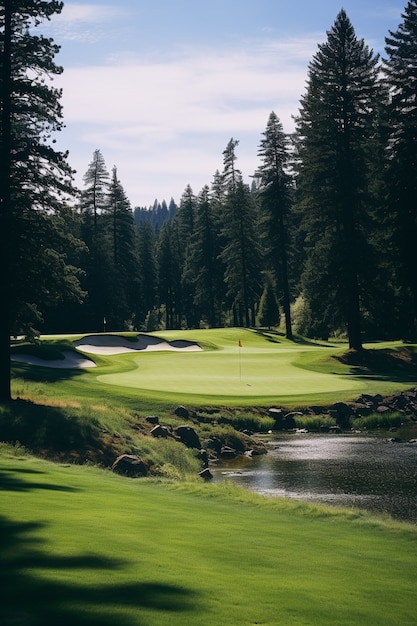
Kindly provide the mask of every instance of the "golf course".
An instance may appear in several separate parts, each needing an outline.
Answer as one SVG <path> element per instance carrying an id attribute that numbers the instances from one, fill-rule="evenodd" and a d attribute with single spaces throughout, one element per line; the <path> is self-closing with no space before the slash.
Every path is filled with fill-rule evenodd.
<path id="1" fill-rule="evenodd" d="M 414 373 L 412 368 L 407 369 L 403 356 L 410 361 L 415 353 L 415 345 L 404 346 L 401 342 L 366 344 L 368 351 L 391 356 L 374 369 L 343 364 L 337 357 L 346 352 L 346 344 L 302 340 L 289 341 L 276 331 L 229 328 L 180 331 L 165 331 L 147 334 L 126 333 L 118 336 L 102 334 L 80 336 L 47 337 L 27 355 L 27 346 L 16 345 L 12 354 L 18 373 L 21 369 L 24 373 L 30 363 L 43 367 L 43 379 L 53 382 L 61 395 L 74 390 L 74 379 L 77 379 L 77 394 L 93 394 L 98 390 L 107 398 L 122 398 L 128 404 L 140 397 L 141 402 L 169 406 L 178 401 L 192 405 L 267 406 L 277 403 L 295 406 L 351 399 L 362 393 L 377 393 L 388 394 L 412 386 Z M 64 356 L 67 349 L 76 350 L 67 366 Z M 62 375 L 63 367 L 69 373 L 66 377 Z"/>
<path id="2" fill-rule="evenodd" d="M 267 498 L 224 483 L 205 482 L 197 475 L 201 465 L 196 451 L 171 438 L 152 438 L 146 418 L 151 414 L 172 429 L 185 421 L 173 411 L 180 404 L 196 417 L 189 421 L 201 437 L 240 437 L 233 420 L 250 419 L 267 429 L 269 407 L 297 408 L 352 400 L 362 394 L 393 395 L 416 387 L 416 346 L 399 342 L 366 344 L 366 356 L 356 361 L 342 342 L 289 341 L 275 330 L 220 329 L 42 337 L 35 345 L 18 340 L 12 345 L 13 395 L 11 406 L 0 407 L 0 427 L 4 442 L 0 446 L 0 500 L 2 597 L 0 619 L 6 625 L 84 624 L 133 626 L 224 625 L 349 626 L 415 625 L 415 582 L 417 578 L 417 527 L 354 509 L 324 506 L 281 498 Z M 110 471 L 112 460 L 122 452 L 144 456 L 153 470 L 146 478 L 130 479 Z"/>

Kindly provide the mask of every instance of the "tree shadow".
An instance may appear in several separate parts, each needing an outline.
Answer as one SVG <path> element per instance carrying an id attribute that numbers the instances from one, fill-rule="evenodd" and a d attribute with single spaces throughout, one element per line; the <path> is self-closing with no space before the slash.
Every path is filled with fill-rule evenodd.
<path id="1" fill-rule="evenodd" d="M 16 467 L 12 467 L 4 468 L 0 468 L 0 491 L 4 491 L 27 492 L 35 489 L 39 489 L 51 491 L 57 491 L 74 493 L 80 491 L 80 489 L 74 487 L 47 483 L 40 481 L 31 481 L 29 482 L 19 478 L 18 474 L 28 474 L 37 476 L 37 475 L 41 476 L 43 472 L 36 470 Z"/>
<path id="2" fill-rule="evenodd" d="M 56 460 L 70 460 L 74 462 L 94 461 L 107 466 L 113 462 L 116 454 L 112 444 L 103 440 L 99 422 L 93 419 L 86 419 L 63 408 L 36 404 L 28 400 L 17 399 L 3 406 L 0 412 L 0 430 L 3 441 L 22 444 L 32 452 Z"/>
<path id="3" fill-rule="evenodd" d="M 284 339 L 291 342 L 295 344 L 316 346 L 334 348 L 334 345 L 330 344 L 327 345 L 325 341 L 320 342 L 312 340 L 309 340 L 303 337 L 297 335 L 293 335 L 292 339 L 287 340 L 284 333 L 272 329 L 260 328 L 252 328 L 252 332 L 261 336 L 271 343 L 281 343 Z"/>
<path id="4" fill-rule="evenodd" d="M 259 335 L 268 341 L 272 343 L 281 343 L 281 341 L 284 337 L 284 335 L 275 330 L 271 330 L 263 328 L 255 328 L 253 329 L 252 329 L 255 334 Z"/>
<path id="5" fill-rule="evenodd" d="M 42 383 L 53 383 L 78 377 L 86 374 L 86 370 L 82 368 L 56 368 L 40 365 L 34 365 L 17 361 L 12 361 L 11 365 L 13 374 L 14 376 L 22 378 L 27 381 Z"/>
<path id="6" fill-rule="evenodd" d="M 0 585 L 2 592 L 2 599 L 0 603 L 0 623 L 4 626 L 24 625 L 33 626 L 65 626 L 70 624 L 80 626 L 140 626 L 145 623 L 141 617 L 141 609 L 155 611 L 155 623 L 158 623 L 158 612 L 193 612 L 197 598 L 196 592 L 176 585 L 159 581 L 145 582 L 138 580 L 122 584 L 117 582 L 118 576 L 128 564 L 126 560 L 109 558 L 93 554 L 85 554 L 73 556 L 60 556 L 49 553 L 47 542 L 36 535 L 48 525 L 42 523 L 22 522 L 0 515 Z M 112 584 L 94 585 L 94 574 L 109 570 L 114 580 Z M 79 569 L 79 576 L 71 576 L 68 583 L 57 578 L 56 573 L 60 569 L 63 573 Z M 125 612 L 127 608 L 131 611 L 130 616 Z"/>
<path id="7" fill-rule="evenodd" d="M 336 355 L 332 357 L 337 361 L 348 366 L 350 375 L 360 378 L 365 377 L 369 380 L 388 380 L 401 383 L 414 383 L 417 379 L 417 354 L 414 347 L 405 346 L 399 349 L 366 349 L 359 351 L 349 350 L 341 355 Z"/>

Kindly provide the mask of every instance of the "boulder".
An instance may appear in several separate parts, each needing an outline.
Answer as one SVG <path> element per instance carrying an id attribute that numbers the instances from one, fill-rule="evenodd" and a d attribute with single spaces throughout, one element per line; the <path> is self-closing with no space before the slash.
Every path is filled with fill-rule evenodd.
<path id="1" fill-rule="evenodd" d="M 166 438 L 169 436 L 170 432 L 168 428 L 168 427 L 157 424 L 151 431 L 151 435 L 154 437 L 159 437 Z"/>
<path id="2" fill-rule="evenodd" d="M 189 417 L 189 412 L 183 405 L 176 407 L 176 409 L 174 411 L 175 415 L 176 415 L 185 419 L 188 419 Z"/>
<path id="3" fill-rule="evenodd" d="M 342 433 L 342 430 L 340 426 L 336 425 L 337 426 L 330 426 L 329 428 L 329 432 L 334 434 L 338 434 Z"/>
<path id="4" fill-rule="evenodd" d="M 209 457 L 207 451 L 208 450 L 202 449 L 200 451 L 200 457 L 204 468 L 208 467 L 209 461 Z"/>
<path id="5" fill-rule="evenodd" d="M 276 418 L 277 417 L 281 417 L 283 413 L 283 410 L 280 408 L 271 407 L 268 411 L 270 415 L 271 416 Z"/>
<path id="6" fill-rule="evenodd" d="M 220 453 L 221 458 L 234 458 L 237 456 L 237 452 L 234 448 L 227 446 L 222 446 Z"/>
<path id="7" fill-rule="evenodd" d="M 385 405 L 381 405 L 377 407 L 376 411 L 381 414 L 387 413 L 391 411 L 390 407 Z"/>
<path id="8" fill-rule="evenodd" d="M 148 416 L 145 418 L 148 423 L 156 425 L 159 424 L 159 420 L 158 416 Z"/>
<path id="9" fill-rule="evenodd" d="M 211 480 L 213 479 L 213 475 L 209 469 L 207 468 L 206 468 L 199 472 L 199 476 L 205 480 Z"/>
<path id="10" fill-rule="evenodd" d="M 182 443 L 189 448 L 194 448 L 201 449 L 201 444 L 199 438 L 195 430 L 191 427 L 183 425 L 176 428 L 176 434 Z"/>
<path id="11" fill-rule="evenodd" d="M 345 418 L 350 416 L 353 412 L 352 407 L 347 404 L 343 402 L 337 402 L 331 406 L 330 409 L 332 411 L 337 411 L 337 412 L 341 417 Z"/>
<path id="12" fill-rule="evenodd" d="M 353 413 L 352 407 L 347 404 L 343 402 L 337 402 L 329 408 L 329 415 L 334 418 L 339 426 L 345 427 L 345 428 L 349 426 L 349 418 Z"/>
<path id="13" fill-rule="evenodd" d="M 148 471 L 148 467 L 146 463 L 140 456 L 127 454 L 123 454 L 118 457 L 114 462 L 111 469 L 115 472 L 119 474 L 134 478 L 135 477 L 142 477 L 147 475 Z"/>
<path id="14" fill-rule="evenodd" d="M 222 446 L 222 443 L 220 439 L 216 437 L 211 437 L 213 438 L 208 439 L 206 444 L 207 448 L 214 450 L 217 454 L 220 454 Z"/>

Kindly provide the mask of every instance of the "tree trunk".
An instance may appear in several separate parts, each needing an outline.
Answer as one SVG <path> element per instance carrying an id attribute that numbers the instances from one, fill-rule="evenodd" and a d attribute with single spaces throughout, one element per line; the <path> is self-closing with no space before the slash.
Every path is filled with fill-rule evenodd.
<path id="1" fill-rule="evenodd" d="M 7 2 L 4 5 L 4 38 L 2 66 L 2 75 L 3 93 L 1 101 L 2 108 L 1 119 L 0 160 L 1 164 L 0 171 L 0 293 L 1 297 L 0 316 L 0 402 L 8 402 L 11 398 L 10 350 L 11 306 L 11 253 L 13 232 L 12 228 L 11 185 L 11 95 L 12 91 L 11 68 L 11 3 Z"/>
<path id="2" fill-rule="evenodd" d="M 286 235 L 282 211 L 281 210 L 280 221 L 281 259 L 282 269 L 283 295 L 283 308 L 285 317 L 286 335 L 286 339 L 292 340 L 293 338 L 290 307 L 290 295 L 288 275 L 288 267 L 286 247 Z"/>

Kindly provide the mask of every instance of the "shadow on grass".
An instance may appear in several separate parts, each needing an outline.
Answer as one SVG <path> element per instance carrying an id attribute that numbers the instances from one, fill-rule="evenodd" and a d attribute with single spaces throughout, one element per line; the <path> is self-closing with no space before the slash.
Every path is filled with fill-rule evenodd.
<path id="1" fill-rule="evenodd" d="M 86 370 L 81 368 L 62 368 L 50 367 L 39 365 L 32 365 L 16 361 L 12 361 L 12 369 L 14 376 L 22 378 L 27 381 L 42 383 L 52 383 L 64 380 L 69 380 L 86 374 Z"/>
<path id="2" fill-rule="evenodd" d="M 253 330 L 255 334 L 259 335 L 268 341 L 272 343 L 281 343 L 282 339 L 285 338 L 283 334 L 277 331 L 273 330 L 258 328 L 253 329 Z"/>
<path id="3" fill-rule="evenodd" d="M 39 481 L 34 481 L 28 482 L 19 478 L 18 473 L 36 475 L 41 475 L 44 473 L 39 471 L 23 469 L 16 467 L 6 469 L 0 468 L 0 491 L 4 491 L 27 492 L 36 489 L 67 492 L 76 492 L 80 490 L 73 487 L 51 484 Z"/>
<path id="4" fill-rule="evenodd" d="M 289 341 L 295 344 L 316 346 L 322 347 L 326 347 L 334 349 L 335 346 L 331 344 L 327 345 L 325 341 L 319 342 L 307 339 L 303 337 L 294 334 L 291 340 L 286 339 L 285 334 L 281 332 L 272 329 L 260 328 L 253 328 L 252 330 L 255 334 L 259 335 L 268 341 L 272 343 L 278 344 L 282 342 L 282 340 Z"/>
<path id="5" fill-rule="evenodd" d="M 413 347 L 405 346 L 397 350 L 387 349 L 366 349 L 360 351 L 350 350 L 341 355 L 335 355 L 332 358 L 348 366 L 351 375 L 376 380 L 389 380 L 393 382 L 406 383 L 414 383 L 417 379 L 417 353 Z"/>
<path id="6" fill-rule="evenodd" d="M 96 419 L 79 415 L 70 408 L 54 407 L 36 404 L 29 401 L 18 399 L 0 407 L 0 430 L 3 441 L 13 443 L 18 442 L 37 454 L 56 460 L 69 460 L 76 462 L 92 461 L 105 465 L 111 464 L 115 457 L 115 452 L 111 445 L 104 442 L 101 435 L 100 424 Z"/>
<path id="7" fill-rule="evenodd" d="M 26 625 L 35 626 L 63 626 L 67 625 L 112 626 L 139 626 L 146 623 L 141 617 L 141 609 L 155 611 L 155 623 L 158 623 L 158 612 L 182 612 L 193 611 L 196 598 L 195 592 L 169 583 L 132 581 L 126 584 L 117 584 L 118 573 L 127 565 L 125 561 L 89 554 L 66 557 L 48 554 L 48 545 L 37 536 L 38 532 L 45 529 L 46 525 L 37 523 L 12 521 L 2 514 L 0 518 L 0 581 L 2 599 L 0 603 L 0 623 L 4 626 Z M 104 571 L 111 571 L 114 582 L 110 585 L 96 585 L 94 576 Z M 57 579 L 61 572 L 70 579 L 68 583 Z M 122 611 L 127 608 L 133 613 L 129 615 Z"/>

